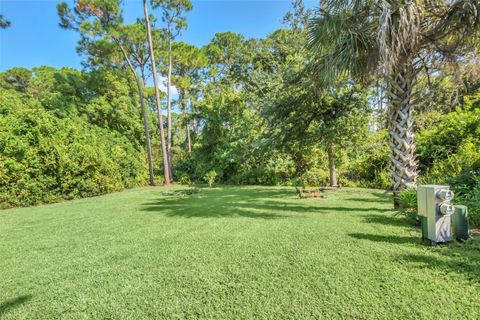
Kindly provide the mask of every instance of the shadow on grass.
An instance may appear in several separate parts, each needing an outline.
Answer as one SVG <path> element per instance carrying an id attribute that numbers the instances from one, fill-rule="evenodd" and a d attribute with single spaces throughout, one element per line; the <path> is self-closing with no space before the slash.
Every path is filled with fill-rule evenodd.
<path id="1" fill-rule="evenodd" d="M 383 203 L 381 204 L 389 203 L 392 201 L 391 199 L 387 197 L 388 198 L 381 197 L 373 199 L 371 198 L 360 198 L 356 197 L 354 198 L 348 198 L 344 199 L 347 201 L 351 201 L 365 203 Z M 393 201 L 392 203 L 392 208 L 393 206 Z"/>
<path id="2" fill-rule="evenodd" d="M 423 269 L 428 268 L 440 270 L 446 272 L 455 272 L 465 277 L 468 281 L 480 284 L 480 239 L 471 239 L 464 243 L 459 243 L 455 242 L 440 247 L 432 248 L 434 255 L 414 254 L 403 255 L 398 258 L 398 261 L 409 264 L 413 268 Z"/>
<path id="3" fill-rule="evenodd" d="M 32 298 L 32 295 L 22 295 L 24 296 L 19 296 L 15 298 L 7 300 L 1 303 L 0 304 L 0 318 L 10 310 L 23 304 Z"/>
<path id="4" fill-rule="evenodd" d="M 236 216 L 243 217 L 265 219 L 270 219 L 283 218 L 284 216 L 272 212 L 262 211 L 258 211 L 259 207 L 255 207 L 256 210 L 249 210 L 243 206 L 232 203 L 220 203 L 216 201 L 210 201 L 213 203 L 207 203 L 203 202 L 199 203 L 190 202 L 182 204 L 180 200 L 158 200 L 160 201 L 147 203 L 142 210 L 145 211 L 161 213 L 171 217 L 176 216 L 191 218 L 234 217 Z"/>
<path id="5" fill-rule="evenodd" d="M 161 198 L 143 204 L 142 211 L 155 212 L 169 216 L 214 218 L 215 217 L 241 217 L 269 219 L 300 217 L 305 214 L 332 213 L 372 213 L 372 217 L 368 218 L 370 222 L 383 223 L 387 224 L 389 217 L 376 217 L 373 213 L 393 212 L 393 210 L 375 207 L 367 207 L 329 206 L 328 199 L 298 199 L 295 190 L 291 188 L 273 188 L 226 186 L 220 188 L 196 187 L 196 191 L 192 193 L 193 188 L 188 188 L 163 192 Z M 326 200 L 326 205 L 320 205 Z M 390 222 L 396 221 L 392 217 Z"/>
<path id="6" fill-rule="evenodd" d="M 465 277 L 468 281 L 480 284 L 480 239 L 471 239 L 463 243 L 453 242 L 449 244 L 430 248 L 433 254 L 412 254 L 402 255 L 397 258 L 398 263 L 411 265 L 412 270 L 415 268 L 424 269 L 440 270 L 444 272 L 455 272 Z M 414 244 L 423 246 L 423 242 L 417 237 L 388 236 L 359 233 L 353 233 L 348 235 L 356 239 L 390 243 L 395 244 Z"/>
<path id="7" fill-rule="evenodd" d="M 244 217 L 266 219 L 284 218 L 275 210 L 281 205 L 280 201 L 276 206 L 264 204 L 266 198 L 274 198 L 289 197 L 288 191 L 284 190 L 253 189 L 244 189 L 236 187 L 232 187 L 212 188 L 204 187 L 199 189 L 201 191 L 186 197 L 171 196 L 163 197 L 153 201 L 144 204 L 143 211 L 156 212 L 162 213 L 168 216 L 197 217 L 203 217 L 207 218 L 214 217 Z"/>
<path id="8" fill-rule="evenodd" d="M 370 215 L 365 215 L 363 216 L 364 220 L 364 222 L 368 223 L 386 225 L 394 226 L 399 227 L 405 227 L 412 228 L 412 226 L 406 219 L 402 218 L 397 215 L 377 215 L 374 214 Z"/>
<path id="9" fill-rule="evenodd" d="M 279 200 L 269 200 L 259 199 L 255 197 L 247 198 L 238 198 L 226 196 L 214 197 L 200 197 L 164 198 L 149 202 L 144 204 L 143 211 L 162 213 L 168 216 L 195 217 L 212 218 L 219 217 L 242 217 L 268 219 L 300 217 L 306 214 L 314 214 L 364 212 L 388 212 L 391 210 L 372 208 L 327 207 L 311 206 L 308 202 L 303 205 L 297 205 L 283 202 Z"/>
<path id="10" fill-rule="evenodd" d="M 377 198 L 370 198 L 358 197 L 348 198 L 344 200 L 359 202 L 366 203 L 391 203 L 393 209 L 393 202 L 391 194 L 388 192 L 376 192 L 371 194 L 372 195 Z"/>
<path id="11" fill-rule="evenodd" d="M 296 197 L 296 192 L 294 188 L 288 187 L 279 187 L 275 188 L 271 187 L 251 186 L 243 186 L 223 185 L 219 187 L 215 187 L 211 188 L 207 186 L 200 186 L 199 189 L 206 192 L 212 192 L 215 196 L 226 197 L 224 198 L 233 197 L 238 198 L 242 200 L 252 198 L 275 198 Z"/>
<path id="12" fill-rule="evenodd" d="M 356 239 L 365 240 L 367 240 L 377 242 L 383 242 L 395 244 L 420 244 L 422 240 L 417 237 L 409 236 L 408 237 L 402 236 L 388 236 L 371 234 L 359 233 L 352 233 L 348 235 Z"/>

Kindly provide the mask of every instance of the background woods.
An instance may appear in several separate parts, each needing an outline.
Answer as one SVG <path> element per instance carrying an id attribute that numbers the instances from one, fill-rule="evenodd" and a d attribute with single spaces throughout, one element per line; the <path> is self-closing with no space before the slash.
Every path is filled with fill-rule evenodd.
<path id="1" fill-rule="evenodd" d="M 83 58 L 83 70 L 59 69 L 44 66 L 31 69 L 15 68 L 0 73 L 0 207 L 21 206 L 95 195 L 146 184 L 178 182 L 205 182 L 206 175 L 221 183 L 231 184 L 355 186 L 394 190 L 396 194 L 420 182 L 451 184 L 463 202 L 471 207 L 472 222 L 480 226 L 480 77 L 478 56 L 479 4 L 475 1 L 439 2 L 434 6 L 415 2 L 401 3 L 385 1 L 328 1 L 315 10 L 307 9 L 301 1 L 295 0 L 283 20 L 283 27 L 264 38 L 250 39 L 232 32 L 219 32 L 202 48 L 178 40 L 187 25 L 185 13 L 193 9 L 189 0 L 143 2 L 145 14 L 132 24 L 124 24 L 121 0 L 79 0 L 58 5 L 60 27 L 79 32 L 78 52 Z M 0 16 L 0 28 L 8 28 L 11 22 Z"/>

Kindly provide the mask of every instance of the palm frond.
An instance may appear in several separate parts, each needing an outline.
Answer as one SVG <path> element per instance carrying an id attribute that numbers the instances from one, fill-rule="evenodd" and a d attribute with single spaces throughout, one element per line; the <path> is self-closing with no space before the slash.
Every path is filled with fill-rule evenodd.
<path id="1" fill-rule="evenodd" d="M 474 45 L 478 44 L 480 37 L 480 0 L 458 0 L 448 5 L 444 4 L 439 4 L 435 1 L 426 6 L 426 13 L 429 18 L 430 24 L 426 33 L 425 38 L 443 48 L 445 52 L 452 51 L 452 48 L 462 45 Z"/>
<path id="2" fill-rule="evenodd" d="M 378 33 L 378 41 L 381 66 L 383 72 L 390 73 L 393 66 L 397 64 L 402 57 L 408 57 L 412 55 L 412 52 L 416 51 L 421 35 L 421 9 L 413 2 L 398 6 L 393 6 L 383 1 L 382 12 L 379 18 Z"/>
<path id="3" fill-rule="evenodd" d="M 346 75 L 360 76 L 366 74 L 369 68 L 376 64 L 372 60 L 373 55 L 371 55 L 376 47 L 376 40 L 374 35 L 374 31 L 369 24 L 358 25 L 355 18 L 348 13 L 331 15 L 325 12 L 323 15 L 313 19 L 309 25 L 309 48 L 312 53 L 312 58 L 309 67 L 311 71 L 320 81 L 328 83 L 337 78 Z"/>

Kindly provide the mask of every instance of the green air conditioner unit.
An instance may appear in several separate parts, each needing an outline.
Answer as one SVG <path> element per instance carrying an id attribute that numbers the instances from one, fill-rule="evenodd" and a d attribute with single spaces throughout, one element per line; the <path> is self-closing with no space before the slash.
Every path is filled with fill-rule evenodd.
<path id="1" fill-rule="evenodd" d="M 422 225 L 422 238 L 428 240 L 433 244 L 451 241 L 451 216 L 454 212 L 455 208 L 450 202 L 453 198 L 453 192 L 445 185 L 422 185 L 417 188 L 417 195 L 418 215 L 420 216 Z"/>
<path id="2" fill-rule="evenodd" d="M 466 206 L 462 205 L 455 205 L 455 210 L 452 216 L 452 222 L 453 232 L 455 239 L 460 240 L 465 240 L 469 238 L 469 229 L 468 214 L 468 210 Z"/>

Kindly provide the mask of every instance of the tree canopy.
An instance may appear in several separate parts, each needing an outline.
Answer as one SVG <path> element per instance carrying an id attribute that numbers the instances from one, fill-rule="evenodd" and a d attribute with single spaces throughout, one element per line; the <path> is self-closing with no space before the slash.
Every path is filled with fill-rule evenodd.
<path id="1" fill-rule="evenodd" d="M 201 48 L 179 40 L 181 32 L 187 28 L 187 12 L 193 9 L 191 1 L 144 1 L 144 15 L 128 25 L 123 20 L 123 2 L 118 0 L 75 0 L 71 6 L 63 2 L 58 5 L 59 26 L 79 33 L 77 52 L 82 58 L 83 71 L 66 68 L 57 69 L 46 66 L 29 69 L 17 67 L 0 73 L 1 100 L 0 151 L 0 192 L 3 206 L 26 205 L 97 194 L 157 181 L 191 183 L 212 182 L 234 184 L 341 186 L 373 187 L 393 190 L 395 195 L 420 183 L 449 183 L 460 191 L 460 199 L 473 205 L 472 217 L 479 217 L 476 200 L 480 181 L 476 178 L 480 163 L 478 97 L 480 86 L 478 47 L 480 22 L 478 1 L 326 1 L 313 11 L 300 0 L 291 1 L 291 10 L 282 18 L 283 26 L 262 38 L 250 39 L 239 33 L 224 31 L 217 33 Z M 1 15 L 2 28 L 9 25 Z"/>

